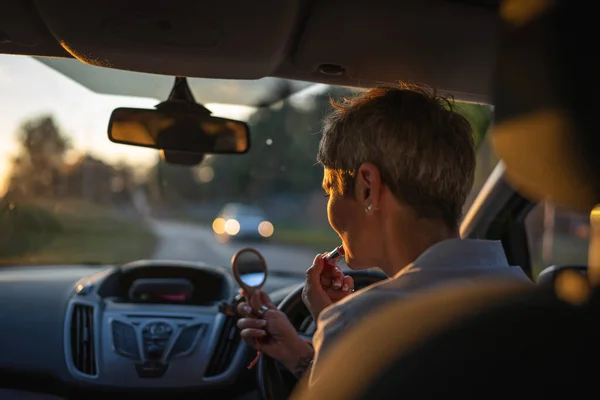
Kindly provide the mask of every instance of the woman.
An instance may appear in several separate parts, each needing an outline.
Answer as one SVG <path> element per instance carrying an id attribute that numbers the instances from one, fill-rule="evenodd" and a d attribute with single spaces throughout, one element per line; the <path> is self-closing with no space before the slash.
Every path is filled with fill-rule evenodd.
<path id="1" fill-rule="evenodd" d="M 258 291 L 237 308 L 244 317 L 237 322 L 243 338 L 254 347 L 259 342 L 261 351 L 278 360 L 300 378 L 336 338 L 376 307 L 421 289 L 459 279 L 470 279 L 491 275 L 530 282 L 521 269 L 509 267 L 500 242 L 459 239 L 458 229 L 464 203 L 473 183 L 475 164 L 475 154 L 471 126 L 464 117 L 452 110 L 452 104 L 428 89 L 407 85 L 369 90 L 341 103 L 333 103 L 334 110 L 325 121 L 317 158 L 324 167 L 323 189 L 328 197 L 328 221 L 343 242 L 347 266 L 354 270 L 380 267 L 390 279 L 353 294 L 354 282 L 338 269 L 331 270 L 324 268 L 324 254 L 318 255 L 307 272 L 303 300 L 317 322 L 317 328 L 312 345 L 301 338 L 284 314 L 278 311 L 264 292 Z"/>

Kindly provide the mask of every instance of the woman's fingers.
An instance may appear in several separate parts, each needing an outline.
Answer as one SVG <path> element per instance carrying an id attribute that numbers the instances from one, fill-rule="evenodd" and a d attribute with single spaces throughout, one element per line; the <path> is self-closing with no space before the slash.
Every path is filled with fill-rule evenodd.
<path id="1" fill-rule="evenodd" d="M 320 277 L 320 282 L 322 287 L 324 288 L 328 288 L 331 286 L 332 280 L 331 278 L 322 274 Z"/>
<path id="2" fill-rule="evenodd" d="M 259 329 L 245 329 L 240 332 L 241 337 L 245 340 L 245 341 L 254 346 L 255 344 L 255 340 L 253 339 L 258 339 L 263 338 L 267 336 L 267 332 L 263 330 Z"/>
<path id="3" fill-rule="evenodd" d="M 336 303 L 337 302 L 343 299 L 351 294 L 351 292 L 349 291 L 335 290 L 329 290 L 327 293 L 332 302 Z"/>
<path id="4" fill-rule="evenodd" d="M 351 294 L 354 290 L 354 282 L 351 276 L 345 276 L 343 282 L 342 288 L 337 290 L 331 289 L 327 289 L 326 292 L 330 299 L 334 302 L 336 302 L 346 297 Z"/>
<path id="5" fill-rule="evenodd" d="M 350 276 L 344 276 L 343 279 L 343 283 L 341 289 L 343 291 L 347 291 L 351 292 L 354 291 L 354 282 L 352 277 Z"/>
<path id="6" fill-rule="evenodd" d="M 237 321 L 237 327 L 241 330 L 249 329 L 253 329 L 264 330 L 266 327 L 267 323 L 268 322 L 263 319 L 249 318 L 242 318 Z"/>
<path id="7" fill-rule="evenodd" d="M 261 319 L 251 318 L 242 318 L 237 321 L 237 326 L 240 330 L 240 334 L 243 340 L 253 346 L 257 343 L 255 339 L 266 337 L 267 333 L 265 329 L 267 324 L 265 320 Z"/>
<path id="8" fill-rule="evenodd" d="M 259 290 L 257 293 L 258 297 L 259 296 L 261 304 L 267 306 L 268 308 L 275 309 L 277 308 L 272 302 L 269 296 L 265 291 Z"/>
<path id="9" fill-rule="evenodd" d="M 258 294 L 255 292 L 249 299 L 249 304 L 255 312 L 256 311 L 260 308 L 261 304 L 262 305 L 260 297 L 260 294 Z"/>
<path id="10" fill-rule="evenodd" d="M 252 310 L 250 306 L 245 302 L 242 302 L 237 305 L 237 313 L 243 316 L 251 316 L 252 314 Z"/>
<path id="11" fill-rule="evenodd" d="M 307 275 L 306 284 L 309 287 L 314 286 L 318 281 L 323 289 L 332 288 L 337 290 L 342 288 L 344 273 L 336 266 L 326 266 L 326 261 L 325 259 L 326 253 L 324 253 L 316 256 L 312 266 L 307 270 L 306 277 Z"/>
<path id="12" fill-rule="evenodd" d="M 305 286 L 310 289 L 319 285 L 322 274 L 325 267 L 324 264 L 323 255 L 319 254 L 315 258 L 312 266 L 307 269 L 306 274 Z"/>
<path id="13" fill-rule="evenodd" d="M 349 284 L 350 283 L 347 278 L 351 279 L 351 277 L 347 277 L 344 274 L 338 267 L 334 267 L 323 273 L 320 278 L 322 287 L 325 289 L 344 290 L 348 290 Z M 346 289 L 344 289 L 345 282 L 347 287 Z"/>
<path id="14" fill-rule="evenodd" d="M 252 295 L 249 302 L 251 307 L 254 311 L 258 311 L 263 305 L 271 309 L 275 309 L 277 308 L 272 302 L 270 298 L 267 293 L 261 290 L 256 290 Z"/>
<path id="15" fill-rule="evenodd" d="M 337 267 L 329 268 L 321 274 L 321 283 L 324 288 L 332 288 L 337 290 L 342 288 L 344 276 L 343 272 Z"/>

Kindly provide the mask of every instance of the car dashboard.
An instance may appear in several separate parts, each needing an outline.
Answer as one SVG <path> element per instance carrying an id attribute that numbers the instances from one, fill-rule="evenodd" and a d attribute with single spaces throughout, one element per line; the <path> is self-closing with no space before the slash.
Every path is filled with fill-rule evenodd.
<path id="1" fill-rule="evenodd" d="M 97 394 L 132 392 L 150 395 L 169 394 L 169 399 L 176 395 L 219 393 L 219 398 L 234 398 L 252 389 L 254 374 L 246 368 L 255 353 L 240 340 L 234 318 L 220 312 L 220 303 L 231 301 L 238 294 L 236 284 L 228 270 L 199 263 L 153 260 L 139 261 L 122 266 L 44 266 L 0 268 L 0 318 L 2 325 L 0 332 L 0 398 L 13 399 L 25 398 L 32 391 L 59 396 L 46 398 L 90 398 Z M 303 282 L 303 275 L 279 276 L 273 273 L 265 287 L 275 303 L 279 302 L 294 288 Z"/>

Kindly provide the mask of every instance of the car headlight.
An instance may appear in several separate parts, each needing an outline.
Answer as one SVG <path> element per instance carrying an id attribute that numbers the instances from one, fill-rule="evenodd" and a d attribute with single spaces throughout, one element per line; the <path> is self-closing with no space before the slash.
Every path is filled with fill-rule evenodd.
<path id="1" fill-rule="evenodd" d="M 274 232 L 274 227 L 272 223 L 268 221 L 261 221 L 258 227 L 258 231 L 261 236 L 266 238 L 271 236 Z"/>
<path id="2" fill-rule="evenodd" d="M 212 225 L 213 231 L 217 234 L 224 234 L 225 232 L 225 228 L 226 220 L 222 218 L 219 217 L 214 220 Z"/>
<path id="3" fill-rule="evenodd" d="M 226 233 L 232 236 L 234 236 L 238 234 L 240 230 L 240 223 L 235 219 L 230 219 L 225 222 L 225 227 L 224 225 L 225 231 Z"/>

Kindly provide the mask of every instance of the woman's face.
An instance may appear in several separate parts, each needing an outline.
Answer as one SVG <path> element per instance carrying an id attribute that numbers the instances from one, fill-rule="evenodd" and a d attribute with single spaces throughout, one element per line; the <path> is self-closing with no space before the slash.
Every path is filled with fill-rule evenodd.
<path id="1" fill-rule="evenodd" d="M 328 219 L 331 226 L 341 238 L 345 251 L 346 262 L 351 269 L 363 269 L 376 267 L 378 262 L 378 255 L 381 255 L 381 231 L 378 220 L 373 215 L 372 209 L 366 210 L 370 203 L 369 196 L 364 196 L 364 182 L 359 182 L 358 177 L 353 193 L 344 194 L 341 178 L 336 171 L 325 168 L 324 172 L 323 187 L 328 197 Z"/>

